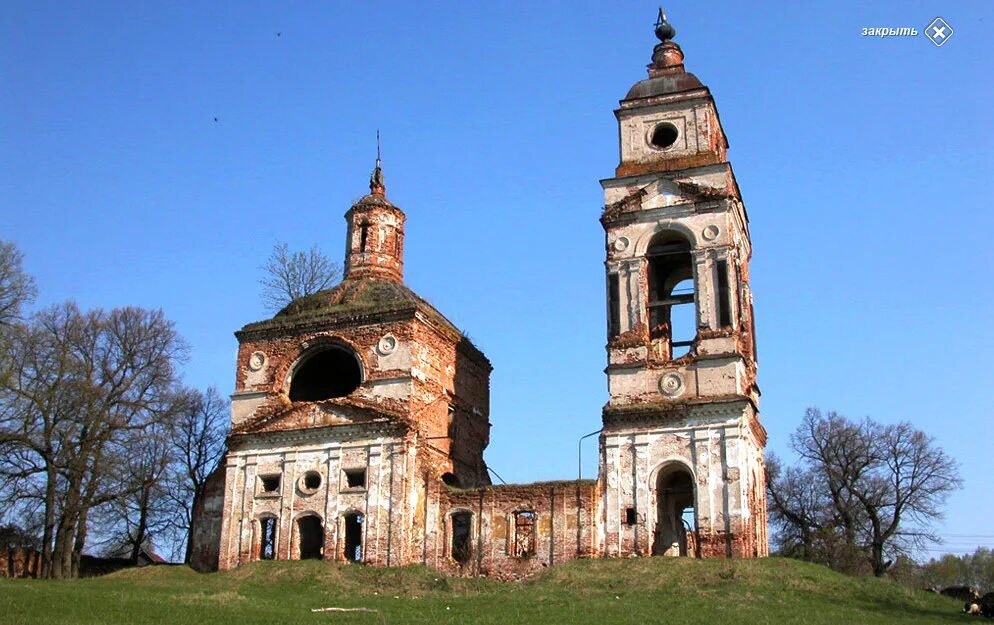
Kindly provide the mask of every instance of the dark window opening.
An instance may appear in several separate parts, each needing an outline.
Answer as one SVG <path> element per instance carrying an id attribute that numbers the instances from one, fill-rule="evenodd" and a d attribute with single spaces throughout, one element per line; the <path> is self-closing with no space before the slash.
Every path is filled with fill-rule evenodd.
<path id="1" fill-rule="evenodd" d="M 664 232 L 656 236 L 650 244 L 647 253 L 649 276 L 649 309 L 650 339 L 662 339 L 662 357 L 673 359 L 688 353 L 696 337 L 697 329 L 693 264 L 689 243 L 673 233 Z"/>
<path id="2" fill-rule="evenodd" d="M 344 531 L 345 539 L 344 556 L 346 560 L 353 562 L 362 562 L 362 535 L 363 515 L 356 513 L 351 513 L 344 516 Z"/>
<path id="3" fill-rule="evenodd" d="M 467 563 L 472 558 L 472 543 L 471 539 L 472 517 L 472 513 L 468 512 L 457 512 L 451 516 L 452 531 L 451 538 L 451 552 L 452 558 L 461 564 Z"/>
<path id="4" fill-rule="evenodd" d="M 727 262 L 723 260 L 716 261 L 716 273 L 718 313 L 718 323 L 719 327 L 727 327 L 732 325 L 731 320 L 731 307 L 728 276 Z"/>
<path id="5" fill-rule="evenodd" d="M 631 526 L 637 524 L 637 514 L 635 508 L 630 507 L 625 510 L 625 524 Z"/>
<path id="6" fill-rule="evenodd" d="M 515 557 L 526 558 L 535 555 L 535 530 L 537 518 L 537 514 L 532 511 L 521 511 L 514 514 L 514 547 L 513 554 Z"/>
<path id="7" fill-rule="evenodd" d="M 300 559 L 321 559 L 324 539 L 324 534 L 321 520 L 315 516 L 304 516 L 297 520 L 299 540 L 299 555 Z"/>
<path id="8" fill-rule="evenodd" d="M 356 469 L 345 469 L 344 471 L 347 488 L 364 488 L 366 485 L 366 470 L 362 468 Z"/>
<path id="9" fill-rule="evenodd" d="M 367 245 L 368 237 L 368 224 L 364 223 L 360 225 L 360 253 L 365 253 Z"/>
<path id="10" fill-rule="evenodd" d="M 275 518 L 271 517 L 267 517 L 260 520 L 260 544 L 259 557 L 263 560 L 274 560 L 276 547 L 276 528 L 277 522 Z"/>
<path id="11" fill-rule="evenodd" d="M 620 287 L 618 274 L 611 273 L 608 278 L 609 316 L 609 337 L 614 338 L 620 334 L 621 315 L 620 300 Z"/>
<path id="12" fill-rule="evenodd" d="M 275 493 L 279 491 L 280 485 L 280 475 L 277 474 L 273 475 L 268 475 L 260 476 L 260 480 L 262 491 L 265 493 Z"/>
<path id="13" fill-rule="evenodd" d="M 657 555 L 675 555 L 684 556 L 697 554 L 696 516 L 693 480 L 691 474 L 681 467 L 674 467 L 669 470 L 661 471 L 657 479 L 657 520 L 654 539 L 653 553 Z"/>
<path id="14" fill-rule="evenodd" d="M 651 144 L 657 148 L 662 149 L 668 148 L 674 144 L 678 137 L 678 130 L 673 124 L 667 123 L 661 123 L 654 128 L 651 137 Z"/>
<path id="15" fill-rule="evenodd" d="M 460 486 L 460 482 L 457 476 L 451 472 L 447 472 L 442 474 L 441 479 L 443 483 L 450 487 L 459 488 Z"/>
<path id="16" fill-rule="evenodd" d="M 302 484 L 305 490 L 314 491 L 320 487 L 321 483 L 321 474 L 315 471 L 309 471 L 304 475 Z"/>
<path id="17" fill-rule="evenodd" d="M 347 396 L 357 389 L 361 382 L 361 370 L 358 361 L 354 355 L 342 348 L 332 347 L 311 355 L 299 366 L 292 379 L 289 396 L 291 401 L 320 401 L 332 398 Z"/>

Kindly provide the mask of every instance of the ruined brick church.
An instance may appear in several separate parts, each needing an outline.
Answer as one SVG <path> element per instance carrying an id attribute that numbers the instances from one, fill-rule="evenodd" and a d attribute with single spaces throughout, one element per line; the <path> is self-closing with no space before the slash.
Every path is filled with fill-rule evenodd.
<path id="1" fill-rule="evenodd" d="M 315 558 L 390 566 L 421 563 L 446 572 L 515 577 L 574 558 L 650 556 L 755 557 L 768 555 L 763 449 L 767 436 L 759 420 L 754 321 L 748 269 L 751 252 L 748 219 L 727 154 L 727 143 L 710 90 L 686 70 L 672 27 L 661 13 L 648 78 L 634 84 L 615 112 L 619 124 L 620 164 L 604 187 L 607 385 L 610 399 L 602 410 L 598 479 L 492 486 L 483 455 L 489 441 L 489 360 L 447 318 L 403 283 L 405 213 L 388 198 L 379 160 L 370 181 L 370 192 L 348 209 L 344 279 L 337 287 L 295 300 L 271 319 L 249 324 L 236 333 L 239 345 L 228 452 L 196 510 L 199 528 L 192 548 L 196 567 L 227 570 L 253 560 Z"/>

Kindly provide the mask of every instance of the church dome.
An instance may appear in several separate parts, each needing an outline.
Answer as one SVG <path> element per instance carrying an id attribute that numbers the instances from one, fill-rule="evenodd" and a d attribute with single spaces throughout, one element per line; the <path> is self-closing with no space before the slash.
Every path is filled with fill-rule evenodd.
<path id="1" fill-rule="evenodd" d="M 431 304 L 402 283 L 391 279 L 381 279 L 367 276 L 360 278 L 346 278 L 335 287 L 296 299 L 281 310 L 273 318 L 246 325 L 242 331 L 285 331 L 289 328 L 310 326 L 314 324 L 326 325 L 359 320 L 396 319 L 410 317 L 419 312 L 433 322 L 458 334 L 462 334 L 460 330 Z"/>
<path id="2" fill-rule="evenodd" d="M 294 300 L 275 315 L 274 319 L 286 319 L 318 315 L 353 315 L 389 312 L 412 309 L 424 301 L 402 283 L 392 280 L 366 279 L 346 279 L 337 286 Z"/>
<path id="3" fill-rule="evenodd" d="M 679 72 L 655 77 L 642 80 L 633 85 L 623 100 L 631 100 L 657 96 L 703 88 L 703 85 L 694 74 L 687 72 Z"/>

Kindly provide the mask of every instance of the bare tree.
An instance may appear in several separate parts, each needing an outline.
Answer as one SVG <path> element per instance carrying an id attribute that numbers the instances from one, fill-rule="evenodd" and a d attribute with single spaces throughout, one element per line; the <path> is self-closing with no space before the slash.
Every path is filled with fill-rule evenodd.
<path id="1" fill-rule="evenodd" d="M 851 570 L 858 559 L 875 575 L 882 576 L 896 557 L 913 545 L 932 538 L 928 529 L 942 514 L 942 508 L 948 495 L 961 485 L 957 464 L 925 434 L 908 423 L 884 425 L 866 419 L 861 422 L 853 422 L 834 412 L 824 416 L 816 409 L 809 409 L 798 429 L 791 438 L 792 447 L 802 460 L 801 466 L 783 469 L 775 458 L 768 485 L 771 518 L 778 527 L 781 547 L 785 552 L 824 562 L 836 568 Z"/>
<path id="2" fill-rule="evenodd" d="M 260 267 L 264 273 L 259 283 L 263 286 L 262 298 L 268 310 L 278 311 L 294 300 L 304 296 L 311 295 L 334 284 L 341 277 L 341 267 L 324 255 L 314 246 L 307 252 L 302 251 L 290 252 L 287 243 L 277 243 L 264 265 Z"/>
<path id="3" fill-rule="evenodd" d="M 192 553 L 193 537 L 197 529 L 194 511 L 202 499 L 208 478 L 218 467 L 226 451 L 226 439 L 229 427 L 229 403 L 213 385 L 205 393 L 194 392 L 177 422 L 173 437 L 174 455 L 169 494 L 174 503 L 174 526 L 182 532 L 185 543 L 184 552 L 184 562 L 189 563 Z"/>
<path id="4" fill-rule="evenodd" d="M 138 436 L 175 416 L 175 363 L 185 355 L 185 347 L 161 312 L 134 308 L 81 312 L 72 302 L 40 312 L 17 331 L 6 355 L 12 371 L 0 387 L 0 444 L 15 453 L 5 454 L 0 465 L 0 475 L 20 489 L 2 492 L 7 505 L 35 497 L 44 511 L 43 550 L 43 574 L 53 577 L 67 577 L 76 573 L 79 554 L 86 543 L 89 512 L 124 495 L 134 482 L 124 461 Z"/>
<path id="5" fill-rule="evenodd" d="M 170 525 L 168 486 L 165 479 L 172 460 L 172 428 L 160 423 L 134 437 L 124 464 L 127 474 L 121 485 L 120 492 L 111 502 L 103 516 L 104 522 L 115 528 L 115 532 L 106 533 L 105 539 L 113 543 L 121 555 L 137 563 L 142 549 L 158 543 L 167 536 Z"/>
<path id="6" fill-rule="evenodd" d="M 770 510 L 770 519 L 779 530 L 777 537 L 781 554 L 786 556 L 818 561 L 816 541 L 828 521 L 826 500 L 811 469 L 793 466 L 784 467 L 776 455 L 771 453 L 766 456 L 767 482 L 767 491 Z"/>
<path id="7" fill-rule="evenodd" d="M 33 300 L 36 294 L 36 287 L 33 278 L 23 271 L 23 255 L 13 243 L 0 241 L 0 327 L 8 326 L 21 318 L 22 307 Z"/>
<path id="8" fill-rule="evenodd" d="M 884 558 L 888 547 L 901 540 L 937 540 L 929 530 L 933 521 L 942 518 L 944 504 L 949 494 L 962 486 L 957 463 L 934 443 L 934 439 L 906 422 L 875 428 L 874 454 L 879 464 L 876 470 L 863 481 L 854 486 L 853 491 L 864 512 L 874 575 L 881 576 L 886 572 L 888 565 Z M 902 522 L 913 522 L 917 531 L 899 533 Z"/>
<path id="9" fill-rule="evenodd" d="M 75 304 L 65 303 L 37 313 L 26 326 L 15 328 L 2 355 L 10 375 L 3 377 L 0 389 L 0 445 L 6 450 L 0 457 L 0 473 L 3 477 L 3 499 L 7 509 L 22 508 L 33 503 L 42 506 L 42 575 L 47 576 L 51 570 L 53 545 L 61 487 L 59 467 L 68 453 L 64 448 L 72 430 L 73 416 L 82 405 L 75 383 L 76 370 L 68 335 L 83 317 Z"/>

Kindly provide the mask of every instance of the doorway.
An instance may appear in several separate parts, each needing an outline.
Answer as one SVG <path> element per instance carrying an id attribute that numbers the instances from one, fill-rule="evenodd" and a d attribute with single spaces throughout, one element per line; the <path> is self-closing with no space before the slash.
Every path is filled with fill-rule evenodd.
<path id="1" fill-rule="evenodd" d="M 362 535 L 363 515 L 357 512 L 353 512 L 345 515 L 344 520 L 344 536 L 345 540 L 344 555 L 346 560 L 353 562 L 362 562 Z"/>
<path id="2" fill-rule="evenodd" d="M 692 474 L 683 466 L 674 464 L 661 470 L 656 479 L 657 511 L 657 519 L 654 535 L 653 554 L 671 556 L 697 556 L 697 528 L 694 485 Z"/>
<path id="3" fill-rule="evenodd" d="M 300 559 L 321 559 L 324 540 L 324 533 L 321 521 L 318 517 L 309 515 L 299 518 L 297 522 L 297 526 L 299 539 L 299 555 Z"/>

